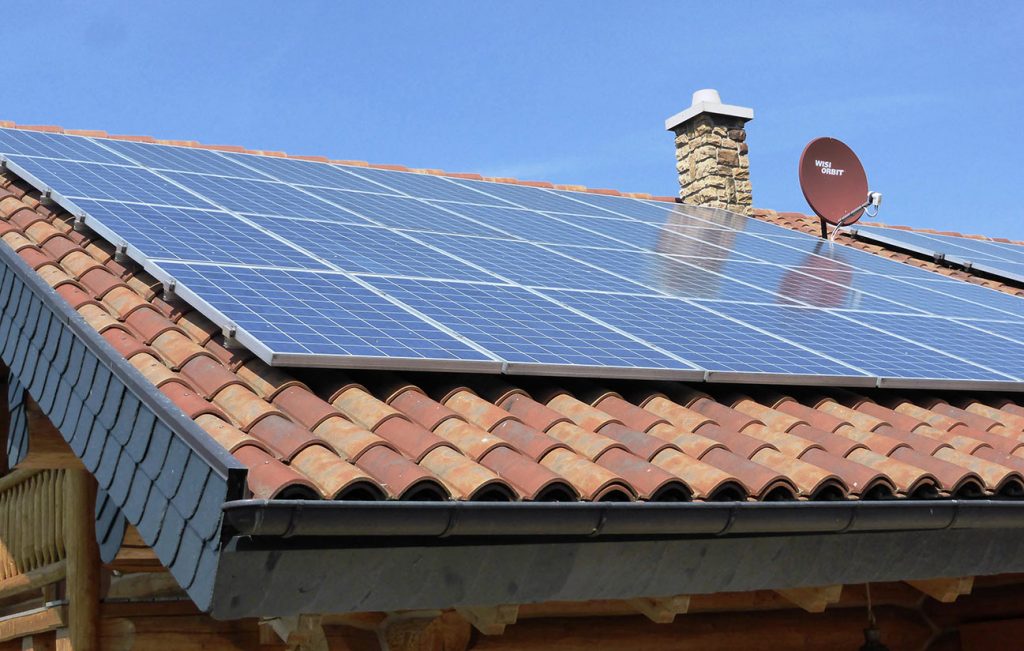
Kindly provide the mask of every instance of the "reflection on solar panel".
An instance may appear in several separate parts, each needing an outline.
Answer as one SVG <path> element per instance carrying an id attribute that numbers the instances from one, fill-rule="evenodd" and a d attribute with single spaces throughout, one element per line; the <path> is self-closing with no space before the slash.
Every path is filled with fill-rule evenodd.
<path id="1" fill-rule="evenodd" d="M 721 210 L 647 200 L 240 153 L 0 129 L 0 153 L 9 166 L 128 254 L 270 364 L 696 379 L 906 386 L 985 387 L 1024 390 L 1024 300 Z M 961 239 L 946 249 L 974 262 L 1024 272 L 1021 246 Z M 928 236 L 920 246 L 945 246 L 939 236 Z"/>
<path id="2" fill-rule="evenodd" d="M 1024 245 L 967 238 L 958 236 L 912 232 L 896 229 L 859 226 L 853 231 L 857 237 L 868 241 L 877 242 L 934 258 L 938 258 L 955 265 L 969 268 L 998 277 L 1024 283 Z"/>

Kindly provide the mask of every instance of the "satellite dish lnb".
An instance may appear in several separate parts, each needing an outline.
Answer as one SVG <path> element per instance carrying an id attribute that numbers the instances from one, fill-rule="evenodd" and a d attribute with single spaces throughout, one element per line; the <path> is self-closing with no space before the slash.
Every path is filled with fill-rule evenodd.
<path id="1" fill-rule="evenodd" d="M 821 221 L 822 237 L 827 237 L 826 223 L 834 225 L 832 240 L 841 227 L 850 225 L 858 220 L 869 206 L 879 207 L 881 200 L 881 193 L 869 192 L 866 173 L 855 153 L 844 143 L 834 138 L 822 137 L 811 141 L 804 149 L 799 161 L 799 179 L 804 196 L 811 208 Z"/>

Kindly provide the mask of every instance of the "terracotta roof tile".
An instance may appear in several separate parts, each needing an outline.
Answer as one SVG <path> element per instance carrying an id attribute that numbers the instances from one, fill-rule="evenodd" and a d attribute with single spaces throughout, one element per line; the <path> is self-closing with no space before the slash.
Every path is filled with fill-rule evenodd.
<path id="1" fill-rule="evenodd" d="M 38 269 L 38 273 L 150 381 L 250 470 L 249 485 L 255 497 L 343 499 L 631 500 L 638 499 L 873 499 L 893 495 L 1018 495 L 1024 492 L 1024 409 L 1012 398 L 988 394 L 948 396 L 877 391 L 864 395 L 837 389 L 777 393 L 766 387 L 708 387 L 676 383 L 622 382 L 611 388 L 581 382 L 522 378 L 518 387 L 491 376 L 365 372 L 302 371 L 299 375 L 263 364 L 242 348 L 227 348 L 217 326 L 178 299 L 164 300 L 160 283 L 134 265 L 115 262 L 113 246 L 92 234 L 72 230 L 70 216 L 41 207 L 24 184 L 8 176 L 0 181 L 0 237 Z M 760 218 L 812 233 L 818 224 L 804 215 L 759 211 Z M 866 244 L 846 243 L 928 269 L 935 264 Z M 953 276 L 980 281 L 960 271 Z"/>

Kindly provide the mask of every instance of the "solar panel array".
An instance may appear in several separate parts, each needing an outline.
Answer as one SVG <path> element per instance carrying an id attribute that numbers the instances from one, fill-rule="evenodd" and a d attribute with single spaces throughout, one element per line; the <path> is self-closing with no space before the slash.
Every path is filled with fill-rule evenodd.
<path id="1" fill-rule="evenodd" d="M 1024 283 L 1024 245 L 1007 242 L 980 240 L 958 236 L 903 231 L 898 229 L 858 226 L 853 232 L 859 238 L 903 249 L 909 251 L 944 260 L 952 264 L 972 269 L 1020 283 Z"/>
<path id="2" fill-rule="evenodd" d="M 1024 388 L 1024 301 L 723 210 L 655 201 L 256 155 L 0 128 L 0 153 L 9 167 L 125 252 L 265 361 L 277 365 L 412 369 L 856 385 Z"/>

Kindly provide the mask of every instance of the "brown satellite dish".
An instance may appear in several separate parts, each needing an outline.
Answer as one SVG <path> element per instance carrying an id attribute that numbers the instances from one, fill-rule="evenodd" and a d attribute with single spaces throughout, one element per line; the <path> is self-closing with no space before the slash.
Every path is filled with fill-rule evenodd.
<path id="1" fill-rule="evenodd" d="M 855 153 L 844 143 L 834 138 L 822 137 L 811 141 L 804 149 L 799 161 L 799 179 L 804 196 L 811 208 L 823 221 L 822 228 L 824 233 L 824 222 L 836 225 L 850 225 L 861 217 L 868 202 L 868 185 L 865 171 Z"/>

